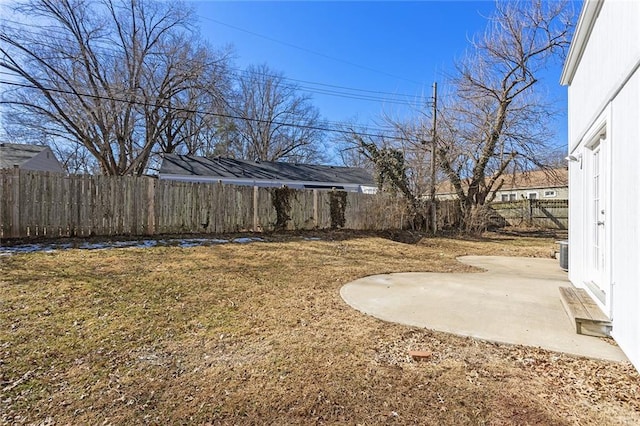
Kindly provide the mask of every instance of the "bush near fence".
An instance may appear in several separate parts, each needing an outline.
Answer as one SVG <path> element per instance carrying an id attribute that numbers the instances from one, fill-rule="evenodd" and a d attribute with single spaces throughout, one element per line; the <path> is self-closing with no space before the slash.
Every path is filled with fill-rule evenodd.
<path id="1" fill-rule="evenodd" d="M 273 231 L 277 219 L 272 189 L 268 188 L 161 180 L 150 177 L 77 175 L 66 175 L 10 169 L 0 170 L 0 237 L 9 238 L 91 236 L 227 233 L 247 231 Z M 375 195 L 347 193 L 344 215 L 344 228 L 358 230 L 383 230 L 405 228 L 409 222 L 404 199 L 388 194 Z M 288 230 L 325 229 L 332 227 L 330 191 L 300 190 L 293 192 L 287 226 Z"/>

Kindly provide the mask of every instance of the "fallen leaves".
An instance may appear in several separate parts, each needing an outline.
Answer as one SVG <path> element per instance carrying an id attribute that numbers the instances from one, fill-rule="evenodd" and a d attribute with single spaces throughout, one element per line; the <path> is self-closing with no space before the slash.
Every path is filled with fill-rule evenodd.
<path id="1" fill-rule="evenodd" d="M 463 272 L 473 269 L 454 261 L 461 254 L 492 254 L 537 255 L 553 248 L 554 239 L 504 237 L 493 234 L 474 240 L 405 236 L 409 244 L 365 234 L 331 232 L 312 240 L 291 236 L 269 236 L 260 244 L 181 248 L 116 249 L 87 252 L 79 250 L 18 255 L 3 259 L 6 274 L 1 285 L 3 309 L 0 314 L 0 424 L 159 424 L 187 422 L 201 424 L 307 424 L 311 423 L 376 424 L 387 422 L 457 424 L 605 424 L 640 423 L 639 377 L 630 365 L 578 358 L 532 348 L 502 345 L 382 322 L 348 307 L 338 295 L 341 285 L 364 275 L 406 271 Z M 413 357 L 411 351 L 423 352 L 422 357 Z"/>

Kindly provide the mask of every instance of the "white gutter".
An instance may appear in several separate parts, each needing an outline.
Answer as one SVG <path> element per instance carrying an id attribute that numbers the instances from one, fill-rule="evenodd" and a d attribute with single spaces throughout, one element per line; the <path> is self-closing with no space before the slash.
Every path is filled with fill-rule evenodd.
<path id="1" fill-rule="evenodd" d="M 267 180 L 234 178 L 230 177 L 218 177 L 168 174 L 159 174 L 158 179 L 191 182 L 198 182 L 217 183 L 264 187 L 277 187 L 286 186 L 292 188 L 304 188 L 304 186 L 320 186 L 329 188 L 334 187 L 336 188 L 341 187 L 345 189 L 350 189 L 355 192 L 359 192 L 361 187 L 366 187 L 371 186 L 357 183 L 324 182 L 304 181 Z"/>
<path id="2" fill-rule="evenodd" d="M 604 2 L 604 0 L 585 0 L 580 16 L 571 44 L 568 56 L 565 62 L 560 81 L 561 85 L 570 85 L 572 81 L 578 66 L 582 58 L 587 43 Z"/>

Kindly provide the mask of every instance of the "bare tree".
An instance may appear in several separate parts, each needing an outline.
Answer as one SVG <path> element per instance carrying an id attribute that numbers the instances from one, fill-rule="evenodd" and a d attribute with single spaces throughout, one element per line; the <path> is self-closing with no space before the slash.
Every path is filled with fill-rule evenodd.
<path id="1" fill-rule="evenodd" d="M 425 194 L 429 184 L 429 167 L 430 149 L 428 144 L 432 137 L 429 126 L 422 116 L 402 120 L 396 119 L 385 114 L 380 124 L 374 129 L 358 126 L 352 123 L 341 126 L 332 140 L 337 149 L 343 164 L 349 166 L 377 168 L 379 174 L 389 161 L 379 154 L 384 153 L 388 154 L 393 152 L 392 156 L 402 155 L 403 180 L 406 180 L 406 188 L 393 187 L 392 181 L 386 181 L 387 186 L 382 190 L 404 192 L 409 202 L 421 198 Z"/>
<path id="2" fill-rule="evenodd" d="M 250 66 L 240 78 L 236 104 L 233 109 L 235 117 L 234 123 L 230 127 L 229 148 L 232 155 L 241 158 L 268 161 L 311 162 L 323 160 L 323 125 L 318 110 L 311 104 L 309 96 L 300 93 L 296 85 L 286 82 L 282 74 L 275 72 L 265 65 L 260 66 Z"/>
<path id="3" fill-rule="evenodd" d="M 16 12 L 39 24 L 40 30 L 8 23 L 0 29 L 0 70 L 11 73 L 17 80 L 1 99 L 21 120 L 18 124 L 29 126 L 57 141 L 65 140 L 80 146 L 94 157 L 102 173 L 116 175 L 144 173 L 154 152 L 161 150 L 172 150 L 185 141 L 181 127 L 192 120 L 198 105 L 193 100 L 202 100 L 205 93 L 216 100 L 217 75 L 224 58 L 199 45 L 189 31 L 191 12 L 183 3 L 173 2 L 106 0 L 32 0 L 15 6 Z"/>
<path id="4" fill-rule="evenodd" d="M 208 46 L 202 44 L 196 39 L 190 39 L 171 37 L 166 47 L 167 52 L 159 58 L 155 66 L 149 67 L 142 90 L 145 99 L 142 110 L 145 116 L 145 127 L 148 133 L 146 139 L 158 141 L 156 149 L 162 152 L 179 152 L 187 154 L 199 154 L 207 151 L 219 124 L 218 117 L 228 111 L 227 98 L 231 90 L 232 83 L 227 61 L 228 51 L 215 52 Z"/>
<path id="5" fill-rule="evenodd" d="M 572 25 L 568 15 L 566 1 L 498 1 L 485 33 L 472 41 L 473 51 L 457 64 L 457 75 L 453 81 L 454 93 L 441 109 L 441 118 L 437 153 L 440 166 L 455 189 L 464 218 L 464 225 L 468 231 L 479 230 L 483 223 L 484 205 L 492 201 L 503 182 L 502 174 L 517 163 L 523 168 L 540 163 L 540 154 L 545 152 L 551 133 L 547 125 L 552 109 L 535 91 L 540 71 L 553 61 L 562 59 L 569 42 Z"/>
<path id="6" fill-rule="evenodd" d="M 430 171 L 430 164 L 431 152 L 430 143 L 433 137 L 432 132 L 429 113 L 418 111 L 416 115 L 403 119 L 394 118 L 384 113 L 383 117 L 384 123 L 390 130 L 395 137 L 387 142 L 392 146 L 403 154 L 407 169 L 407 178 L 414 194 L 416 198 L 422 199 L 427 195 L 431 180 Z"/>
<path id="7" fill-rule="evenodd" d="M 428 150 L 425 146 L 426 137 L 425 130 L 419 121 L 413 122 L 404 122 L 394 121 L 386 117 L 389 124 L 386 129 L 379 129 L 375 131 L 351 125 L 344 126 L 336 142 L 340 145 L 343 158 L 356 160 L 360 166 L 368 166 L 374 169 L 379 190 L 399 194 L 405 199 L 410 209 L 409 213 L 412 218 L 413 226 L 417 228 L 422 228 L 426 227 L 427 209 L 427 204 L 424 196 L 426 188 L 425 162 L 424 158 L 428 155 Z"/>
<path id="8" fill-rule="evenodd" d="M 456 64 L 457 72 L 451 83 L 453 94 L 440 100 L 437 135 L 432 134 L 431 111 L 420 112 L 413 118 L 400 120 L 384 115 L 385 137 L 363 136 L 363 132 L 353 129 L 352 134 L 342 143 L 350 156 L 363 154 L 375 164 L 380 176 L 386 176 L 386 183 L 405 196 L 418 214 L 422 212 L 425 194 L 430 182 L 431 141 L 436 138 L 436 159 L 440 170 L 435 178 L 447 178 L 455 189 L 463 216 L 462 226 L 468 231 L 479 231 L 484 224 L 485 205 L 491 202 L 503 183 L 502 175 L 507 171 L 519 170 L 546 165 L 552 133 L 547 125 L 555 111 L 536 91 L 540 71 L 553 61 L 561 60 L 568 45 L 572 25 L 566 1 L 497 1 L 495 14 L 490 17 L 486 32 L 473 40 L 471 52 Z"/>

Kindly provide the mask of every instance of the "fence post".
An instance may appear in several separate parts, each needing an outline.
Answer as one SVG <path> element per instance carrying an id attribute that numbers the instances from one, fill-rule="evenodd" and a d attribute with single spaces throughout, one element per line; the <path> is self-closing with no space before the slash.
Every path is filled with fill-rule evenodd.
<path id="1" fill-rule="evenodd" d="M 319 220 L 318 215 L 319 215 L 318 208 L 318 191 L 317 189 L 313 189 L 313 215 L 315 228 L 318 228 L 319 224 Z"/>
<path id="2" fill-rule="evenodd" d="M 147 189 L 147 235 L 154 235 L 156 231 L 155 226 L 155 187 L 156 179 L 149 177 L 147 181 L 148 184 Z"/>
<path id="3" fill-rule="evenodd" d="M 11 227 L 11 236 L 15 238 L 21 237 L 20 220 L 20 171 L 17 165 L 14 165 L 13 171 L 12 182 L 12 211 L 11 218 L 12 216 Z"/>
<path id="4" fill-rule="evenodd" d="M 258 204 L 258 199 L 259 191 L 258 186 L 254 186 L 253 189 L 253 232 L 258 232 L 259 225 Z"/>

